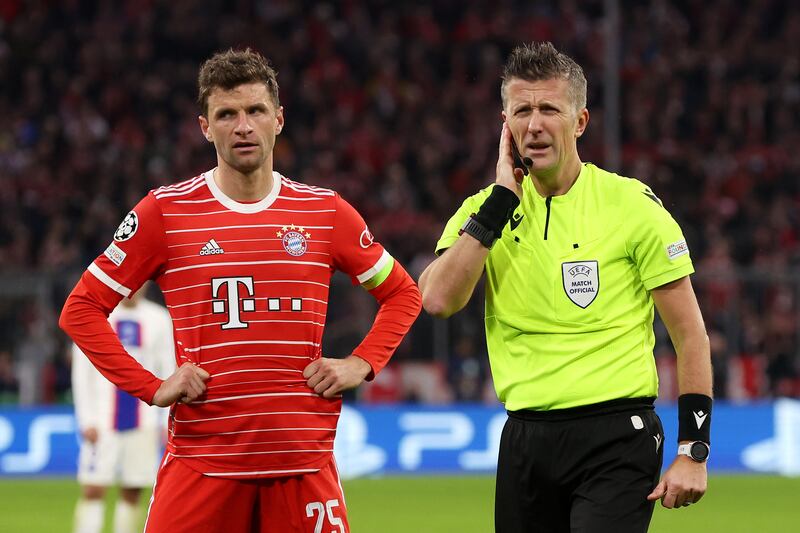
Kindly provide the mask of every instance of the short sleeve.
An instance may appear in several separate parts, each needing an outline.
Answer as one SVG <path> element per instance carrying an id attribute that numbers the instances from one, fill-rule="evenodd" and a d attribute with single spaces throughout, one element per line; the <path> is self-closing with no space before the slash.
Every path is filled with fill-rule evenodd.
<path id="1" fill-rule="evenodd" d="M 157 371 L 153 374 L 162 379 L 167 379 L 176 369 L 175 344 L 173 334 L 172 320 L 166 309 L 154 304 L 154 317 L 158 327 L 157 331 L 158 336 L 155 345 L 154 353 L 157 359 Z"/>
<path id="2" fill-rule="evenodd" d="M 629 210 L 630 222 L 627 226 L 631 229 L 628 241 L 628 253 L 638 268 L 643 285 L 648 291 L 693 273 L 694 270 L 686 240 L 679 226 L 650 188 L 638 181 L 634 180 L 637 191 L 633 193 Z"/>
<path id="3" fill-rule="evenodd" d="M 166 242 L 161 212 L 153 195 L 148 193 L 125 217 L 115 232 L 111 243 L 103 253 L 88 267 L 88 271 L 101 282 L 123 296 L 127 297 L 134 293 L 149 279 L 155 278 L 163 269 L 167 261 Z"/>
<path id="4" fill-rule="evenodd" d="M 332 266 L 350 276 L 354 284 L 361 284 L 371 289 L 385 279 L 394 264 L 393 259 L 383 247 L 375 240 L 363 218 L 348 202 L 336 194 L 335 199 L 335 214 L 332 244 Z M 375 283 L 376 278 L 384 277 Z"/>
<path id="5" fill-rule="evenodd" d="M 97 379 L 104 379 L 92 365 L 87 357 L 74 343 L 72 347 L 71 374 L 74 406 L 79 427 L 82 430 L 99 425 L 98 401 Z"/>
<path id="6" fill-rule="evenodd" d="M 467 198 L 453 216 L 449 219 L 441 236 L 436 245 L 435 251 L 436 255 L 440 255 L 457 241 L 460 235 L 460 230 L 467 218 L 471 215 L 477 212 L 480 207 L 489 195 L 491 191 L 491 186 L 476 194 Z"/>

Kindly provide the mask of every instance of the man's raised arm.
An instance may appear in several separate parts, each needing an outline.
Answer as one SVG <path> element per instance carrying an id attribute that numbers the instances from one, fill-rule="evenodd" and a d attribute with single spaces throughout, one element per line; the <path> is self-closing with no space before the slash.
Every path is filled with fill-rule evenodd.
<path id="1" fill-rule="evenodd" d="M 504 121 L 499 144 L 499 152 L 496 170 L 496 184 L 476 214 L 469 217 L 460 232 L 460 236 L 451 247 L 427 267 L 420 277 L 419 285 L 423 298 L 423 307 L 430 314 L 439 318 L 447 318 L 462 309 L 470 298 L 481 275 L 492 244 L 499 236 L 514 210 L 520 203 L 524 171 L 514 168 L 511 132 Z"/>

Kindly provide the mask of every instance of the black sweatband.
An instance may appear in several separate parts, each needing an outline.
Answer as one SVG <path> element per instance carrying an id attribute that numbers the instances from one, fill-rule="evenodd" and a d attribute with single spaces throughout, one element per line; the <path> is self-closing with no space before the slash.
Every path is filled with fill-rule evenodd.
<path id="1" fill-rule="evenodd" d="M 711 424 L 712 400 L 709 396 L 693 393 L 680 395 L 678 399 L 678 416 L 679 420 L 678 441 L 700 441 L 710 444 L 710 428 Z"/>
<path id="2" fill-rule="evenodd" d="M 491 193 L 484 202 L 477 213 L 473 216 L 474 220 L 495 233 L 496 237 L 499 238 L 503 228 L 511 218 L 515 209 L 520 203 L 519 197 L 511 190 L 503 186 L 495 185 Z"/>

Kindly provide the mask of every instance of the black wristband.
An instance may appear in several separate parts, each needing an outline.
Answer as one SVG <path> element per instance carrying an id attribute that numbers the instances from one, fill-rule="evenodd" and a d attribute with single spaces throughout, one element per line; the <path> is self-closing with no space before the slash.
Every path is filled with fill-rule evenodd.
<path id="1" fill-rule="evenodd" d="M 678 401 L 678 419 L 679 417 L 678 441 L 700 441 L 710 444 L 710 432 L 712 405 L 713 401 L 710 397 L 702 394 L 684 394 L 679 396 Z"/>
<path id="2" fill-rule="evenodd" d="M 494 232 L 497 238 L 499 238 L 503 228 L 511 218 L 514 210 L 520 204 L 520 200 L 514 192 L 503 186 L 495 185 L 491 193 L 484 202 L 477 213 L 473 217 L 476 221 L 486 228 Z"/>

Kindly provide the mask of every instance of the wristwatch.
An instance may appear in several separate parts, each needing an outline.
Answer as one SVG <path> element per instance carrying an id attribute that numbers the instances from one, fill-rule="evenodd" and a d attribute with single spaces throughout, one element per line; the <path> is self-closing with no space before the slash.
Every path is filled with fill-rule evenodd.
<path id="1" fill-rule="evenodd" d="M 706 461 L 708 459 L 710 452 L 710 446 L 706 443 L 702 441 L 696 441 L 679 445 L 677 455 L 684 455 L 690 457 L 693 461 L 701 463 Z"/>
<path id="2" fill-rule="evenodd" d="M 495 232 L 478 222 L 471 216 L 467 218 L 458 234 L 466 233 L 478 240 L 482 245 L 489 249 L 491 249 L 497 237 Z"/>

